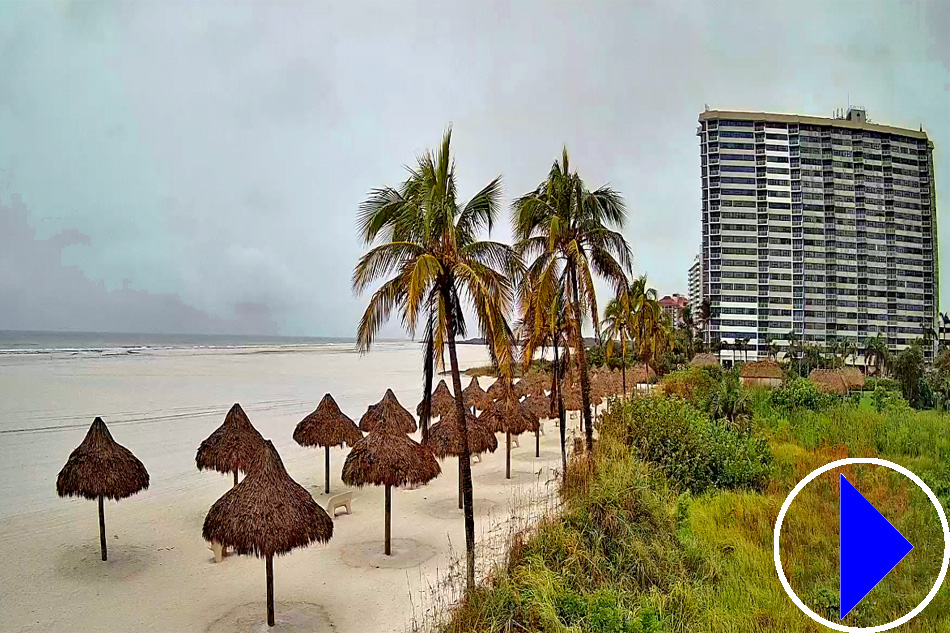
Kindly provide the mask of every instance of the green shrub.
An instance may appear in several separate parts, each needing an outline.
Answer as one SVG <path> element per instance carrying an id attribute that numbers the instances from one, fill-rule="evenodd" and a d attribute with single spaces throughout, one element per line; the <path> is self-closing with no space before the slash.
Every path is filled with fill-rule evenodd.
<path id="1" fill-rule="evenodd" d="M 836 398 L 821 393 L 816 385 L 811 381 L 805 378 L 796 378 L 786 382 L 779 388 L 772 391 L 771 402 L 773 406 L 786 411 L 792 411 L 798 409 L 805 409 L 817 411 L 832 403 Z"/>
<path id="2" fill-rule="evenodd" d="M 771 451 L 766 441 L 726 423 L 713 422 L 703 413 L 681 398 L 666 396 L 636 397 L 628 401 L 615 401 L 601 419 L 601 434 L 615 437 L 631 448 L 639 458 L 659 467 L 675 486 L 697 493 L 712 487 L 735 488 L 761 488 L 766 484 L 771 473 L 772 459 Z"/>
<path id="3" fill-rule="evenodd" d="M 892 378 L 871 376 L 866 378 L 864 390 L 874 392 L 879 386 L 892 391 L 900 391 L 901 388 L 899 383 Z"/>
<path id="4" fill-rule="evenodd" d="M 879 413 L 892 411 L 901 412 L 910 412 L 910 406 L 899 390 L 892 390 L 878 384 L 871 396 L 872 403 L 875 410 Z"/>

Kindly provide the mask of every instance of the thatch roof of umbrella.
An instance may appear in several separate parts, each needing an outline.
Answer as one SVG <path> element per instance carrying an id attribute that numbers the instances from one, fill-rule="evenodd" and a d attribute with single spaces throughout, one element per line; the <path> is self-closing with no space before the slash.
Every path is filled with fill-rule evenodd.
<path id="1" fill-rule="evenodd" d="M 199 470 L 209 469 L 225 473 L 240 471 L 248 473 L 251 466 L 256 462 L 263 439 L 259 432 L 253 426 L 241 406 L 236 402 L 227 414 L 222 425 L 200 444 L 196 456 L 196 463 Z"/>
<path id="2" fill-rule="evenodd" d="M 454 410 L 456 403 L 453 396 L 444 379 L 442 379 L 432 394 L 431 399 L 430 415 L 441 417 Z M 424 400 L 417 405 L 417 415 L 421 417 Z"/>
<path id="3" fill-rule="evenodd" d="M 469 407 L 473 407 L 480 410 L 484 409 L 491 404 L 491 400 L 487 395 L 480 385 L 477 377 L 472 377 L 471 382 L 462 392 L 464 404 Z"/>
<path id="4" fill-rule="evenodd" d="M 416 442 L 404 434 L 380 430 L 371 432 L 353 447 L 346 459 L 342 473 L 343 483 L 360 487 L 366 485 L 412 486 L 426 484 L 440 474 L 441 470 L 431 449 Z"/>
<path id="5" fill-rule="evenodd" d="M 648 368 L 642 364 L 638 364 L 627 371 L 627 377 L 628 387 L 632 384 L 647 383 L 655 382 L 656 377 L 656 372 L 652 367 Z M 631 377 L 634 381 L 631 383 Z"/>
<path id="6" fill-rule="evenodd" d="M 439 459 L 449 456 L 458 456 L 462 454 L 461 428 L 458 423 L 458 415 L 453 413 L 446 415 L 437 423 L 430 427 L 426 445 L 430 447 Z M 488 452 L 494 452 L 498 446 L 498 442 L 494 432 L 472 414 L 466 413 L 465 417 L 469 451 L 470 456 Z"/>
<path id="7" fill-rule="evenodd" d="M 785 377 L 781 366 L 776 362 L 768 360 L 762 361 L 750 362 L 742 365 L 739 375 L 744 378 L 781 379 Z"/>
<path id="8" fill-rule="evenodd" d="M 495 402 L 493 406 L 482 413 L 478 418 L 493 432 L 505 432 L 515 436 L 529 431 L 533 431 L 538 427 L 539 421 L 538 416 L 524 405 L 512 396 Z"/>
<path id="9" fill-rule="evenodd" d="M 204 539 L 230 547 L 240 554 L 252 554 L 262 557 L 285 554 L 295 548 L 307 546 L 314 542 L 327 542 L 333 534 L 333 522 L 325 510 L 316 503 L 308 491 L 290 477 L 271 441 L 264 440 L 254 464 L 243 481 L 222 496 L 210 509 L 205 519 L 202 532 Z"/>
<path id="10" fill-rule="evenodd" d="M 417 428 L 416 421 L 409 411 L 402 406 L 390 388 L 386 392 L 380 402 L 369 406 L 360 421 L 359 428 L 365 432 L 372 432 L 384 425 L 389 430 L 396 430 L 406 434 L 415 432 Z"/>
<path id="11" fill-rule="evenodd" d="M 515 384 L 516 393 L 520 396 L 525 396 L 534 395 L 539 396 L 544 395 L 545 391 L 550 385 L 549 379 L 544 374 L 533 372 L 525 375 Z"/>
<path id="12" fill-rule="evenodd" d="M 848 366 L 850 367 L 845 367 L 840 370 L 850 389 L 864 389 L 866 381 L 864 373 L 858 367 Z"/>
<path id="13" fill-rule="evenodd" d="M 512 387 L 499 377 L 490 385 L 486 392 L 487 396 L 494 401 L 507 397 L 512 391 Z"/>
<path id="14" fill-rule="evenodd" d="M 58 474 L 56 486 L 58 495 L 62 497 L 75 496 L 91 499 L 105 498 L 118 500 L 132 495 L 149 487 L 149 475 L 144 465 L 134 456 L 132 452 L 115 441 L 101 418 L 96 417 L 80 445 L 70 454 L 66 463 Z"/>
<path id="15" fill-rule="evenodd" d="M 351 447 L 363 437 L 362 433 L 353 421 L 341 411 L 331 394 L 327 393 L 321 401 L 315 411 L 306 416 L 296 427 L 293 433 L 293 438 L 300 446 L 311 446 L 328 447 L 341 446 L 345 444 Z"/>
<path id="16" fill-rule="evenodd" d="M 563 397 L 564 407 L 566 411 L 580 411 L 583 407 L 581 389 L 579 385 L 572 385 L 564 389 Z"/>
<path id="17" fill-rule="evenodd" d="M 546 395 L 529 395 L 520 403 L 539 418 L 544 419 L 552 417 L 552 409 L 551 398 Z"/>

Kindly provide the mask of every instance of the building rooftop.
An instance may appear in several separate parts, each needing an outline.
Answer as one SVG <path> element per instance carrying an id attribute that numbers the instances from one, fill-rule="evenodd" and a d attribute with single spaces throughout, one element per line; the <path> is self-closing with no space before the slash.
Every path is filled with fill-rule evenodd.
<path id="1" fill-rule="evenodd" d="M 878 124 L 865 121 L 863 116 L 851 119 L 777 113 L 729 111 L 723 110 L 707 110 L 700 113 L 699 120 L 704 121 L 711 119 L 760 120 L 767 120 L 779 122 L 832 126 L 854 129 L 867 130 L 891 134 L 898 134 L 925 140 L 929 139 L 925 131 Z M 865 113 L 864 109 L 855 108 L 851 111 Z"/>

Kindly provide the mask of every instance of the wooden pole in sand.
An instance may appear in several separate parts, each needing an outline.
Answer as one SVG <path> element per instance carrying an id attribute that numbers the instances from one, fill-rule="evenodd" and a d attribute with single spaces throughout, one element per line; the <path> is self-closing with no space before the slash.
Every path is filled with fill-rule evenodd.
<path id="1" fill-rule="evenodd" d="M 328 444 L 325 448 L 325 490 L 326 494 L 330 494 L 330 448 Z"/>
<path id="2" fill-rule="evenodd" d="M 511 472 L 510 468 L 511 460 L 511 436 L 510 432 L 506 431 L 506 479 L 511 479 Z"/>
<path id="3" fill-rule="evenodd" d="M 238 471 L 239 470 L 235 469 L 234 474 L 234 480 L 233 487 L 237 485 L 238 483 Z"/>
<path id="4" fill-rule="evenodd" d="M 391 555 L 391 487 L 388 483 L 385 487 L 385 547 L 384 552 L 386 556 Z"/>
<path id="5" fill-rule="evenodd" d="M 540 458 L 540 421 L 538 422 L 539 426 L 538 428 L 535 432 L 536 440 L 536 458 Z"/>
<path id="6" fill-rule="evenodd" d="M 105 532 L 104 509 L 103 496 L 99 494 L 98 501 L 99 529 L 100 533 L 101 561 L 107 561 L 107 548 Z"/>
<path id="7" fill-rule="evenodd" d="M 275 626 L 274 590 L 273 583 L 273 555 L 268 555 L 266 558 L 266 580 L 267 602 L 267 623 L 269 627 Z"/>

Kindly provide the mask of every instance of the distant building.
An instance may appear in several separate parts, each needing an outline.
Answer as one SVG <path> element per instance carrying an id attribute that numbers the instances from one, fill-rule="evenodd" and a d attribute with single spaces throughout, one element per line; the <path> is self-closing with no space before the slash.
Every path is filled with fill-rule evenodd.
<path id="1" fill-rule="evenodd" d="M 701 306 L 703 297 L 702 284 L 702 268 L 700 255 L 698 253 L 694 258 L 688 272 L 688 301 L 694 316 L 695 317 L 699 313 Z"/>
<path id="2" fill-rule="evenodd" d="M 681 325 L 682 321 L 683 310 L 689 305 L 687 298 L 679 294 L 674 294 L 665 296 L 658 302 L 664 312 L 670 316 L 674 324 Z"/>
<path id="3" fill-rule="evenodd" d="M 790 331 L 809 344 L 823 346 L 842 339 L 863 350 L 869 337 L 883 335 L 891 352 L 899 351 L 934 328 L 937 312 L 937 218 L 933 164 L 934 146 L 925 132 L 868 122 L 864 109 L 853 107 L 834 118 L 765 113 L 706 110 L 699 115 L 702 199 L 701 294 L 710 300 L 709 338 L 731 344 L 740 339 L 747 340 L 750 361 L 767 357 L 771 341 L 785 352 Z M 722 360 L 736 360 L 738 352 L 727 347 Z"/>

